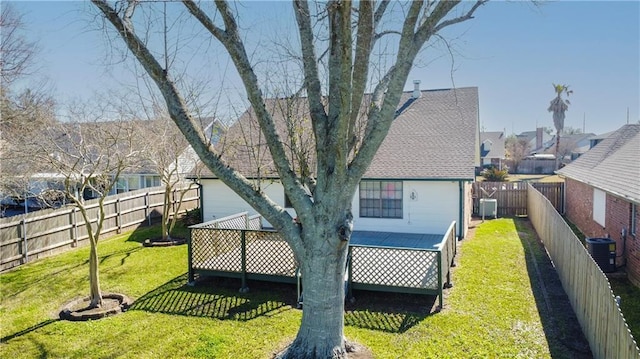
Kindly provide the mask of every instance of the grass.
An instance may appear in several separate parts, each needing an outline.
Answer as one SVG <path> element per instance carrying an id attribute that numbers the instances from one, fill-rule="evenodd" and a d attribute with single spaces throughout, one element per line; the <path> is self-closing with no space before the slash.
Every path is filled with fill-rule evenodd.
<path id="1" fill-rule="evenodd" d="M 88 249 L 82 248 L 32 263 L 0 275 L 0 313 L 2 320 L 0 328 L 0 357 L 15 358 L 45 357 L 50 358 L 268 358 L 296 335 L 302 311 L 295 309 L 295 288 L 285 285 L 250 283 L 252 290 L 249 294 L 238 294 L 239 280 L 217 280 L 193 287 L 186 286 L 187 246 L 146 248 L 139 245 L 143 240 L 158 235 L 158 228 L 145 228 L 104 241 L 100 245 L 102 291 L 123 293 L 135 299 L 133 307 L 125 313 L 96 321 L 70 322 L 56 320 L 57 312 L 63 303 L 73 298 L 88 294 Z M 524 220 L 500 219 L 485 222 L 478 227 L 473 238 L 462 241 L 453 275 L 454 287 L 447 291 L 444 310 L 436 314 L 429 313 L 426 304 L 433 303 L 433 297 L 354 292 L 358 300 L 355 305 L 348 305 L 345 314 L 345 332 L 348 337 L 370 348 L 376 358 L 525 357 L 547 358 L 569 356 L 566 347 L 556 337 L 562 333 L 541 300 L 539 276 L 533 271 L 532 261 L 544 260 L 540 250 L 536 249 L 530 228 Z"/>
<path id="2" fill-rule="evenodd" d="M 637 342 L 640 338 L 640 288 L 636 287 L 626 278 L 610 278 L 610 283 L 614 294 L 621 297 L 621 302 L 620 306 L 630 330 Z"/>

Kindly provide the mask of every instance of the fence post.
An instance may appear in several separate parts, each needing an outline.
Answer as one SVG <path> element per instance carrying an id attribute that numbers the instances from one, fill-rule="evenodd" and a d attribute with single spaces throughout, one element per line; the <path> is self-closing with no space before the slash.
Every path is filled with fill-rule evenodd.
<path id="1" fill-rule="evenodd" d="M 27 228 L 26 224 L 27 220 L 26 215 L 24 215 L 22 221 L 21 225 L 22 231 L 22 237 L 23 241 L 22 246 L 22 255 L 21 264 L 27 263 L 28 261 L 28 255 L 27 234 Z"/>
<path id="2" fill-rule="evenodd" d="M 172 212 L 174 217 L 177 216 L 176 209 L 176 190 L 178 190 L 174 187 L 172 192 L 171 203 Z"/>
<path id="3" fill-rule="evenodd" d="M 73 234 L 73 242 L 72 247 L 77 247 L 78 243 L 78 237 L 77 220 L 77 216 L 76 212 L 78 208 L 74 207 L 71 213 L 72 218 L 71 222 Z"/>
<path id="4" fill-rule="evenodd" d="M 120 234 L 122 231 L 122 226 L 121 207 L 120 200 L 119 196 L 116 200 L 116 214 L 117 212 L 116 221 L 116 229 L 118 234 Z"/>
<path id="5" fill-rule="evenodd" d="M 250 290 L 247 285 L 246 258 L 246 231 L 241 229 L 241 284 L 240 293 L 246 293 Z"/>
<path id="6" fill-rule="evenodd" d="M 150 203 L 149 195 L 149 191 L 147 191 L 144 198 L 145 200 L 145 215 L 148 221 L 148 226 L 151 226 L 151 221 L 150 206 L 149 201 Z"/>
<path id="7" fill-rule="evenodd" d="M 352 246 L 348 246 L 348 253 L 347 257 L 348 265 L 347 271 L 348 269 L 348 296 L 350 301 L 354 300 L 352 288 L 353 278 L 353 263 Z"/>
<path id="8" fill-rule="evenodd" d="M 195 285 L 195 277 L 193 267 L 193 258 L 192 240 L 194 233 L 195 229 L 190 229 L 190 233 L 187 239 L 188 259 L 188 284 L 191 285 Z"/>
<path id="9" fill-rule="evenodd" d="M 439 309 L 442 310 L 443 308 L 443 290 L 442 269 L 442 254 L 441 250 L 436 252 L 437 257 L 437 261 L 438 275 L 437 274 L 438 282 L 438 291 Z"/>

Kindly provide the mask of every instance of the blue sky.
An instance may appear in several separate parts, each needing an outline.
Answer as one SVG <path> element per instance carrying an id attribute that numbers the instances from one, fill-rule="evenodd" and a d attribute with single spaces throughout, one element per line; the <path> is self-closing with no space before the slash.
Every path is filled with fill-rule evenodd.
<path id="1" fill-rule="evenodd" d="M 627 122 L 636 123 L 640 120 L 640 1 L 619 2 L 571 1 L 548 2 L 536 7 L 530 2 L 507 2 L 495 1 L 478 10 L 474 19 L 452 28 L 445 34 L 455 50 L 453 62 L 442 46 L 423 51 L 420 63 L 428 65 L 413 69 L 406 88 L 412 88 L 412 79 L 421 79 L 421 87 L 427 89 L 473 86 L 479 87 L 481 127 L 488 131 L 523 132 L 541 126 L 553 127 L 551 115 L 545 110 L 554 95 L 552 83 L 568 84 L 574 92 L 570 97 L 571 104 L 564 124 L 598 134 L 614 130 Z M 95 91 L 132 84 L 131 74 L 120 64 L 114 64 L 107 54 L 105 39 L 100 31 L 90 30 L 97 21 L 87 3 L 48 1 L 44 2 L 16 1 L 12 4 L 22 13 L 28 36 L 39 43 L 39 76 L 48 78 L 59 102 L 85 98 Z M 278 7 L 290 8 L 288 3 L 279 2 L 270 4 L 248 3 L 245 8 L 260 7 L 253 16 L 269 28 L 271 19 L 284 18 Z M 212 71 L 223 71 L 220 65 L 212 66 Z"/>

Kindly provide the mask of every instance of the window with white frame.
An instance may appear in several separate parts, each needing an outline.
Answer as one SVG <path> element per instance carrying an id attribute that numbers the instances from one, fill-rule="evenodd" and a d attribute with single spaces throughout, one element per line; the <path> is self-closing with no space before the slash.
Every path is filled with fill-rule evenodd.
<path id="1" fill-rule="evenodd" d="M 123 193 L 128 191 L 128 183 L 126 179 L 124 178 L 118 178 L 115 185 L 115 193 L 120 194 L 118 193 Z"/>
<path id="2" fill-rule="evenodd" d="M 606 209 L 606 194 L 604 191 L 594 188 L 593 193 L 593 220 L 597 223 L 604 227 L 605 227 Z"/>
<path id="3" fill-rule="evenodd" d="M 403 218 L 403 186 L 402 181 L 360 181 L 359 194 L 360 217 L 381 218 Z"/>

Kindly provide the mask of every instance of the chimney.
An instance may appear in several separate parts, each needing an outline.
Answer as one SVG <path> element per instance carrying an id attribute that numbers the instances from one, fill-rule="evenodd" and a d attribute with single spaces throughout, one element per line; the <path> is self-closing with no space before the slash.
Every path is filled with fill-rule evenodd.
<path id="1" fill-rule="evenodd" d="M 536 130 L 536 150 L 542 148 L 543 144 L 543 128 L 539 127 Z"/>
<path id="2" fill-rule="evenodd" d="M 420 84 L 421 81 L 419 80 L 413 80 L 414 88 L 412 95 L 412 99 L 416 99 L 421 97 Z"/>

